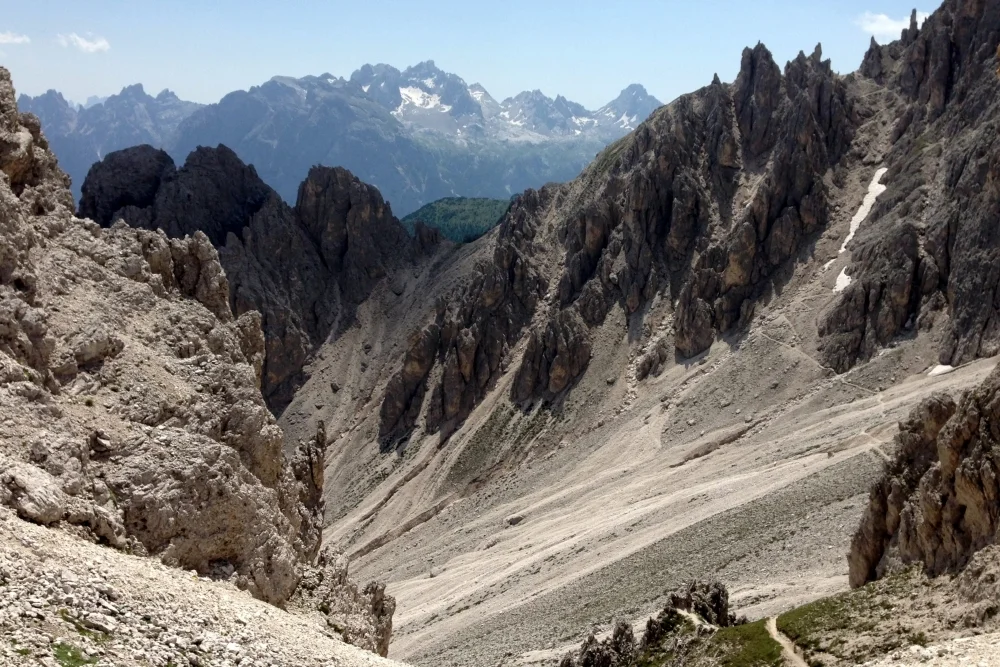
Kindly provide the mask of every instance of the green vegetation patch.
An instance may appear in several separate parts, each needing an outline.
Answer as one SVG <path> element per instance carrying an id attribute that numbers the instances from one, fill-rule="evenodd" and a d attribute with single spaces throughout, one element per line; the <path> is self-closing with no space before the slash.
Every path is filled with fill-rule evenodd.
<path id="1" fill-rule="evenodd" d="M 782 667 L 783 663 L 781 646 L 769 635 L 763 619 L 755 622 L 719 629 L 709 640 L 708 652 L 717 658 L 721 667 Z"/>
<path id="2" fill-rule="evenodd" d="M 781 646 L 769 636 L 764 620 L 720 629 L 710 635 L 702 635 L 690 620 L 676 614 L 677 622 L 664 626 L 665 636 L 658 646 L 644 649 L 634 661 L 634 667 L 664 667 L 676 665 L 687 665 L 694 667 L 780 667 L 784 665 Z"/>
<path id="3" fill-rule="evenodd" d="M 73 626 L 76 631 L 82 636 L 98 643 L 102 643 L 108 640 L 109 636 L 102 632 L 96 631 L 86 627 L 79 619 L 73 617 L 65 608 L 61 608 L 58 612 L 60 618 Z"/>
<path id="4" fill-rule="evenodd" d="M 463 243 L 475 240 L 496 226 L 507 211 L 511 203 L 508 199 L 450 197 L 431 202 L 403 218 L 401 222 L 410 234 L 414 233 L 415 224 L 418 220 L 440 231 L 445 238 L 457 243 Z"/>
<path id="5" fill-rule="evenodd" d="M 886 578 L 863 587 L 818 600 L 789 611 L 777 618 L 777 628 L 805 651 L 809 664 L 822 665 L 824 656 L 832 656 L 848 662 L 861 661 L 890 652 L 905 645 L 927 643 L 928 639 L 923 632 L 913 632 L 900 616 L 898 608 L 919 584 L 917 571 L 909 570 Z"/>
<path id="6" fill-rule="evenodd" d="M 81 667 L 88 665 L 95 664 L 98 659 L 88 657 L 78 648 L 69 644 L 63 643 L 57 643 L 52 646 L 52 651 L 54 656 L 58 663 L 64 667 Z"/>

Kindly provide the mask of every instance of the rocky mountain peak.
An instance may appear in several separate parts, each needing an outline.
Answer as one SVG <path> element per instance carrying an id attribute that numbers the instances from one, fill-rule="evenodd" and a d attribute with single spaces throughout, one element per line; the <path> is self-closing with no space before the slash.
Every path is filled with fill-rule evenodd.
<path id="1" fill-rule="evenodd" d="M 434 60 L 427 60 L 418 63 L 403 70 L 402 74 L 404 78 L 414 80 L 425 80 L 432 81 L 439 76 L 455 76 L 446 73 L 437 67 Z M 434 83 L 427 83 L 428 87 L 433 87 Z"/>
<path id="2" fill-rule="evenodd" d="M 624 130 L 631 130 L 644 120 L 657 108 L 661 106 L 661 102 L 649 94 L 645 87 L 640 84 L 630 84 L 614 100 L 599 109 L 596 113 L 603 123 L 619 127 Z"/>
<path id="3" fill-rule="evenodd" d="M 162 231 L 174 239 L 200 231 L 217 247 L 229 281 L 229 300 L 235 313 L 261 312 L 267 350 L 262 373 L 262 390 L 272 408 L 279 413 L 304 379 L 304 366 L 312 351 L 325 340 L 336 322 L 342 326 L 353 317 L 353 308 L 367 297 L 378 282 L 433 247 L 421 248 L 394 216 L 378 190 L 342 168 L 313 167 L 300 187 L 294 209 L 259 179 L 255 168 L 242 162 L 230 148 L 221 145 L 215 148 L 198 147 L 179 170 L 165 152 L 146 145 L 111 153 L 92 167 L 84 185 L 80 211 L 107 226 L 122 218 L 134 227 Z"/>
<path id="4" fill-rule="evenodd" d="M 123 98 L 140 99 L 147 97 L 143 84 L 139 83 L 136 83 L 123 87 L 117 97 Z"/>
<path id="5" fill-rule="evenodd" d="M 180 98 L 172 91 L 168 89 L 164 89 L 156 95 L 155 99 L 159 102 L 175 102 L 180 101 Z"/>

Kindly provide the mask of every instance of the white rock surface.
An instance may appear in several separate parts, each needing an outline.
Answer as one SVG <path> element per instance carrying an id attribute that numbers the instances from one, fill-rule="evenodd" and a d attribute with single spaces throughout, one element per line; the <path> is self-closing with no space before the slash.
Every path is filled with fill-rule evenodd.
<path id="1" fill-rule="evenodd" d="M 229 582 L 203 578 L 147 558 L 132 556 L 21 520 L 10 509 L 0 508 L 0 666 L 67 664 L 56 657 L 70 653 L 104 667 L 188 665 L 230 667 L 298 666 L 387 667 L 399 664 L 345 643 L 319 616 L 288 612 L 255 599 Z"/>

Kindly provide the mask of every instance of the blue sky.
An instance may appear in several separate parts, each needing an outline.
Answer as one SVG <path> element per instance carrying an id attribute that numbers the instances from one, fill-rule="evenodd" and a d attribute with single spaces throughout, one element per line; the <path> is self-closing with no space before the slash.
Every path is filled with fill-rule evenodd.
<path id="1" fill-rule="evenodd" d="M 874 32 L 881 43 L 896 37 L 915 0 L 703 0 L 695 3 L 670 0 L 509 0 L 486 2 L 479 0 L 260 1 L 250 0 L 119 0 L 0 0 L 0 62 L 11 70 L 17 91 L 35 95 L 53 87 L 74 101 L 117 92 L 125 85 L 141 82 L 152 95 L 166 87 L 186 99 L 211 103 L 227 92 L 256 85 L 277 74 L 299 76 L 328 72 L 345 77 L 365 62 L 386 62 L 401 68 L 431 58 L 443 69 L 484 85 L 497 100 L 536 87 L 551 96 L 562 94 L 593 109 L 608 101 L 629 83 L 640 82 L 664 102 L 710 82 L 716 71 L 725 82 L 736 77 L 743 47 L 763 40 L 782 63 L 819 42 L 839 72 L 856 70 Z M 920 0 L 917 10 L 934 11 L 940 0 Z"/>

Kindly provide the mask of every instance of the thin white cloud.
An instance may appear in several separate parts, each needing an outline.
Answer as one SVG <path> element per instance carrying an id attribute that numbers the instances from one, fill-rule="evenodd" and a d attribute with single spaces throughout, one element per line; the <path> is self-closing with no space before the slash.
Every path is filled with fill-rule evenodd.
<path id="1" fill-rule="evenodd" d="M 29 44 L 31 40 L 30 40 L 29 36 L 8 31 L 9 32 L 0 32 L 0 44 L 11 45 Z"/>
<path id="2" fill-rule="evenodd" d="M 856 20 L 856 24 L 866 33 L 870 34 L 881 42 L 893 41 L 900 38 L 901 32 L 909 27 L 910 21 L 909 16 L 896 20 L 883 13 L 865 12 Z M 917 11 L 917 25 L 922 25 L 930 13 Z"/>
<path id="3" fill-rule="evenodd" d="M 82 37 L 76 33 L 70 33 L 69 35 L 57 34 L 57 40 L 62 47 L 67 48 L 71 46 L 85 53 L 95 53 L 108 51 L 111 47 L 107 39 L 89 34 L 88 38 Z"/>

